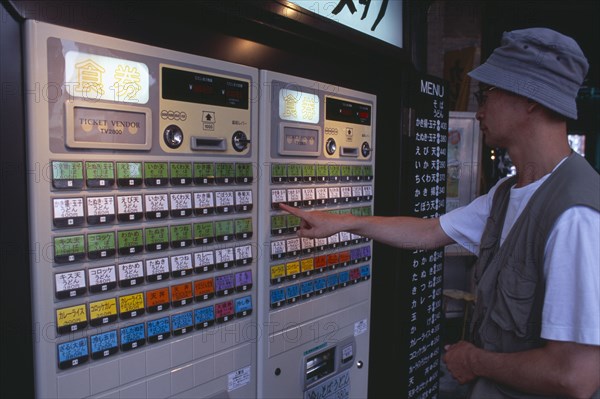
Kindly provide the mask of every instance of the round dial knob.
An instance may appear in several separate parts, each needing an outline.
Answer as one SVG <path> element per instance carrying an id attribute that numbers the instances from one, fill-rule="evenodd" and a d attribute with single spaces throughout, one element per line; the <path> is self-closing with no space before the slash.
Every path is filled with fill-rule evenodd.
<path id="1" fill-rule="evenodd" d="M 369 143 L 365 142 L 364 141 L 361 147 L 361 153 L 363 156 L 364 157 L 368 157 L 372 151 L 371 147 L 370 147 Z"/>
<path id="2" fill-rule="evenodd" d="M 163 138 L 167 146 L 174 149 L 180 147 L 183 142 L 184 136 L 182 130 L 176 125 L 170 125 L 165 128 L 163 135 Z"/>
<path id="3" fill-rule="evenodd" d="M 332 138 L 328 138 L 330 139 L 327 139 L 325 147 L 326 151 L 329 155 L 333 155 L 336 151 L 337 147 L 337 145 L 334 139 Z"/>
<path id="4" fill-rule="evenodd" d="M 244 151 L 247 148 L 250 141 L 247 137 L 245 133 L 241 131 L 237 131 L 233 134 L 232 139 L 232 145 L 235 151 L 240 152 Z"/>

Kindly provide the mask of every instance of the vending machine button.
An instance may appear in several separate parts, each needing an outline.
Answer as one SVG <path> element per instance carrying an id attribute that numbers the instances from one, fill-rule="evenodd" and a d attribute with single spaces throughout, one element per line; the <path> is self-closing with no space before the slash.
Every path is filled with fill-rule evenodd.
<path id="1" fill-rule="evenodd" d="M 147 186 L 163 186 L 167 185 L 168 181 L 168 162 L 144 162 L 144 181 Z"/>

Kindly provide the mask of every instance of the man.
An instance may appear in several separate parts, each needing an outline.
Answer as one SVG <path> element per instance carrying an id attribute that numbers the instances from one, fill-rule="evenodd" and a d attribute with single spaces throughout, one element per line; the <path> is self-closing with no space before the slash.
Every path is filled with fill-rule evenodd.
<path id="1" fill-rule="evenodd" d="M 405 217 L 358 217 L 317 212 L 306 212 L 283 205 L 283 209 L 303 219 L 298 235 L 306 237 L 325 237 L 339 231 L 346 231 L 372 238 L 383 243 L 403 248 L 433 249 L 456 242 L 479 256 L 475 269 L 477 297 L 471 328 L 472 343 L 463 341 L 447 346 L 443 359 L 452 375 L 461 383 L 470 383 L 471 398 L 591 397 L 600 387 L 600 177 L 583 158 L 571 151 L 567 139 L 567 118 L 577 119 L 575 98 L 588 69 L 588 64 L 580 48 L 573 39 L 546 28 L 533 28 L 504 33 L 501 47 L 496 49 L 486 62 L 469 74 L 484 85 L 477 95 L 479 106 L 477 116 L 488 146 L 506 148 L 517 171 L 516 176 L 502 179 L 488 194 L 438 219 L 424 219 Z"/>

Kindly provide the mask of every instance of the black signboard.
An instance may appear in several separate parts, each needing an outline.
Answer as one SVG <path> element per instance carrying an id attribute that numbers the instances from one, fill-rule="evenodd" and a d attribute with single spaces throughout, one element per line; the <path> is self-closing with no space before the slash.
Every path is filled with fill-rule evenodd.
<path id="1" fill-rule="evenodd" d="M 416 250 L 406 254 L 405 266 L 408 292 L 404 299 L 407 311 L 404 319 L 403 364 L 407 364 L 406 398 L 438 398 L 439 389 L 441 344 L 443 270 L 444 248 L 433 250 Z M 424 218 L 435 218 L 445 213 L 446 187 L 448 118 L 447 87 L 443 80 L 429 76 L 423 75 L 414 79 L 415 88 L 410 92 L 415 116 L 411 119 L 410 137 L 405 142 L 406 175 L 404 195 L 411 198 L 407 203 L 409 215 Z"/>

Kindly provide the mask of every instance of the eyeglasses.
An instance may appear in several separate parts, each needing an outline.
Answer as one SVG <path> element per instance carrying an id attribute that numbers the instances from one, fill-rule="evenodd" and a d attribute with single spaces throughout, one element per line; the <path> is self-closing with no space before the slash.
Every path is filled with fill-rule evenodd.
<path id="1" fill-rule="evenodd" d="M 483 88 L 474 93 L 474 96 L 476 100 L 479 107 L 483 106 L 486 102 L 489 95 L 489 92 L 497 88 L 498 87 L 492 86 L 488 86 L 490 87 Z"/>

